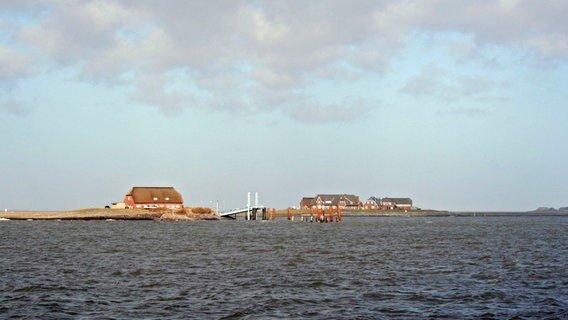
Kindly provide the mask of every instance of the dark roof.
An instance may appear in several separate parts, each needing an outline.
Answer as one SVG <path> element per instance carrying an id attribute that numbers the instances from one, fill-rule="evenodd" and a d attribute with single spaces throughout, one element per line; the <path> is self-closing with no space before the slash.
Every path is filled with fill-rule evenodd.
<path id="1" fill-rule="evenodd" d="M 412 205 L 412 200 L 409 198 L 384 198 L 383 197 L 382 202 L 391 202 L 397 204 L 401 204 Z"/>
<path id="2" fill-rule="evenodd" d="M 376 202 L 378 204 L 382 203 L 381 202 L 381 199 L 377 197 L 373 196 L 368 199 L 368 200 Z"/>
<path id="3" fill-rule="evenodd" d="M 172 187 L 134 187 L 125 195 L 132 196 L 135 203 L 163 203 L 167 202 L 174 203 L 183 203 L 183 199 L 180 193 Z M 166 200 L 167 197 L 170 200 Z"/>
<path id="4" fill-rule="evenodd" d="M 304 205 L 309 206 L 313 205 L 314 201 L 314 198 L 312 197 L 303 197 L 300 202 L 301 207 L 302 206 Z"/>
<path id="5" fill-rule="evenodd" d="M 315 199 L 321 199 L 324 203 L 329 202 L 334 203 L 338 201 L 339 201 L 339 195 L 329 194 L 320 194 L 316 196 Z"/>
<path id="6" fill-rule="evenodd" d="M 346 201 L 348 203 L 355 205 L 359 205 L 360 203 L 360 201 L 359 196 L 350 194 L 345 194 L 341 196 L 341 199 Z"/>
<path id="7" fill-rule="evenodd" d="M 329 203 L 333 205 L 338 205 L 340 201 L 344 201 L 348 205 L 360 205 L 359 196 L 350 194 L 320 194 L 315 197 L 315 199 L 319 198 L 325 203 Z"/>

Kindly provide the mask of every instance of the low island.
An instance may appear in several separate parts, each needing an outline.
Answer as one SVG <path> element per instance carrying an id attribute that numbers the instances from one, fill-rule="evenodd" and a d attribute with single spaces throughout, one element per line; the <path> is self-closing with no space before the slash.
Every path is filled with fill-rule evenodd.
<path id="1" fill-rule="evenodd" d="M 113 209 L 92 208 L 88 209 L 65 211 L 30 211 L 0 212 L 0 219 L 19 220 L 142 220 L 165 221 L 188 221 L 211 220 L 219 220 L 220 218 L 209 208 L 185 208 L 173 210 L 167 209 Z"/>
<path id="2" fill-rule="evenodd" d="M 199 221 L 232 220 L 227 217 L 221 217 L 211 208 L 196 207 L 192 208 L 170 209 L 163 208 L 141 209 L 122 209 L 94 208 L 65 211 L 16 211 L 0 212 L 0 220 L 140 220 L 163 221 Z M 521 212 L 517 211 L 491 211 L 471 211 L 467 212 L 436 210 L 344 210 L 341 214 L 345 217 L 445 217 L 452 216 L 456 217 L 495 216 L 568 216 L 568 211 L 564 208 L 557 210 L 539 210 Z M 289 209 L 275 210 L 271 218 L 294 218 L 310 218 L 310 210 L 304 209 Z M 322 213 L 327 216 L 330 212 L 325 209 Z M 316 211 L 311 214 L 317 215 Z"/>

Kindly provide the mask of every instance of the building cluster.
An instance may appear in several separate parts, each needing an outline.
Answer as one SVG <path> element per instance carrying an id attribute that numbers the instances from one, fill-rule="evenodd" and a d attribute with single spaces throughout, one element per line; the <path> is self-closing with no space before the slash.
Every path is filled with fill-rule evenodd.
<path id="1" fill-rule="evenodd" d="M 383 210 L 410 210 L 413 206 L 412 199 L 408 198 L 389 198 L 391 197 L 380 198 L 373 196 L 369 198 L 365 203 L 361 202 L 358 195 L 348 194 L 319 194 L 314 197 L 305 197 L 300 200 L 300 208 L 304 209 L 315 208 L 327 209 L 331 208 L 352 209 Z"/>
<path id="2" fill-rule="evenodd" d="M 355 209 L 359 209 L 363 206 L 359 199 L 359 196 L 350 194 L 320 194 L 314 197 L 304 197 L 300 202 L 300 208 L 315 208 L 328 209 L 332 207 L 345 209 L 346 208 Z"/>
<path id="3" fill-rule="evenodd" d="M 411 198 L 392 198 L 388 197 L 380 198 L 373 196 L 363 203 L 358 195 L 350 194 L 319 194 L 314 197 L 305 197 L 300 200 L 300 208 L 305 209 L 331 209 L 356 209 L 379 210 L 409 210 L 413 208 L 413 203 Z M 182 195 L 173 187 L 135 187 L 131 188 L 124 197 L 123 202 L 112 204 L 112 208 L 139 208 L 150 209 L 154 208 L 177 209 L 184 208 Z"/>
<path id="4" fill-rule="evenodd" d="M 363 205 L 364 209 L 377 210 L 408 210 L 412 209 L 413 205 L 412 199 L 408 198 L 391 198 L 387 197 L 383 198 L 374 197 L 370 197 Z"/>

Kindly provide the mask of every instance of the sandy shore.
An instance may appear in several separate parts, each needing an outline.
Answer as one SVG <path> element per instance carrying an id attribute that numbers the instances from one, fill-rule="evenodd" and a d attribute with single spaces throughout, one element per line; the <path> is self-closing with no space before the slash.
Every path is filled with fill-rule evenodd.
<path id="1" fill-rule="evenodd" d="M 21 220 L 106 220 L 110 219 L 115 220 L 144 220 L 167 221 L 186 221 L 209 220 L 217 220 L 221 219 L 216 214 L 210 213 L 191 213 L 190 209 L 183 213 L 177 213 L 167 210 L 160 211 L 137 209 L 82 209 L 84 210 L 64 211 L 41 211 L 37 212 L 31 211 L 7 212 L 0 212 L 0 219 Z"/>

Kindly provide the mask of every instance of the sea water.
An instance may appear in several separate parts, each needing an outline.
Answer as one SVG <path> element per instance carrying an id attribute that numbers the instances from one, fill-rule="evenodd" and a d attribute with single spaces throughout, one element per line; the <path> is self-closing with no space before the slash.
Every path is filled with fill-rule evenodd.
<path id="1" fill-rule="evenodd" d="M 391 318 L 504 319 L 568 319 L 568 217 L 453 217 L 423 218 L 388 217 L 344 218 L 342 223 L 315 224 L 284 221 L 249 221 L 156 222 L 146 221 L 3 221 L 0 225 L 0 318 L 31 318 L 50 319 L 83 318 L 254 319 L 258 318 L 371 319 Z"/>

